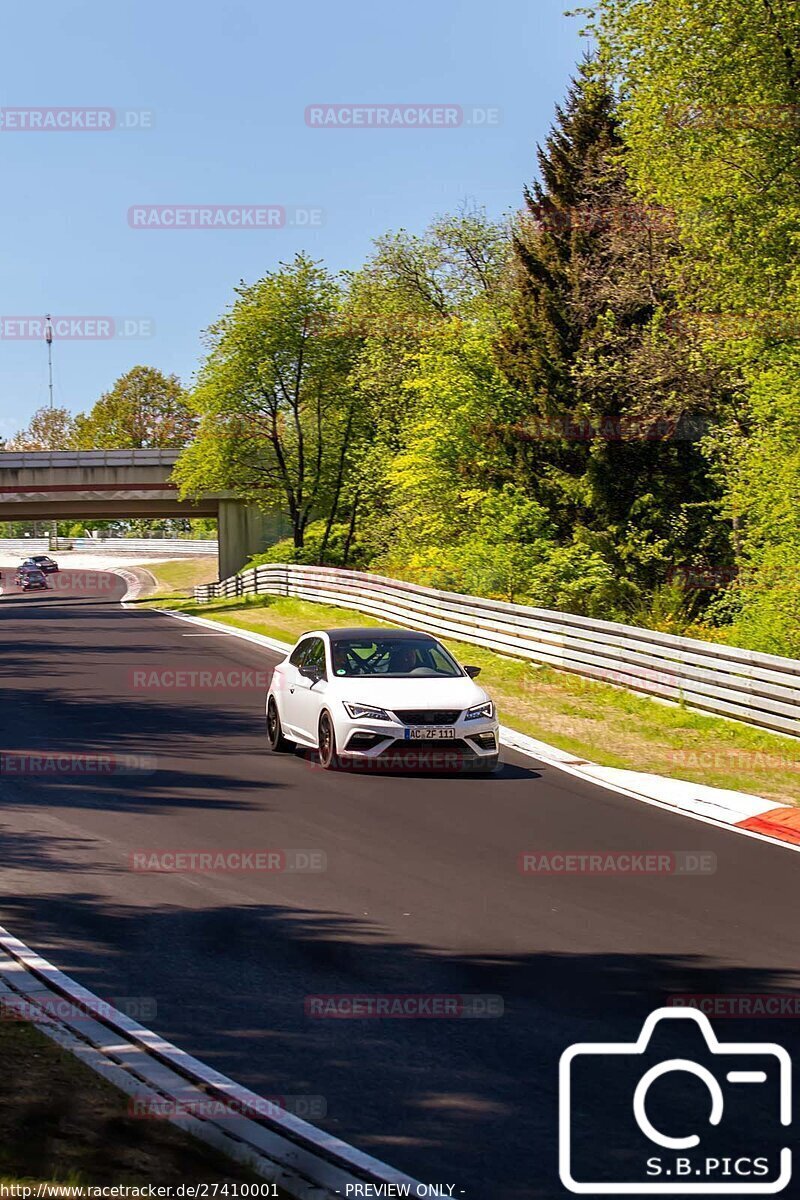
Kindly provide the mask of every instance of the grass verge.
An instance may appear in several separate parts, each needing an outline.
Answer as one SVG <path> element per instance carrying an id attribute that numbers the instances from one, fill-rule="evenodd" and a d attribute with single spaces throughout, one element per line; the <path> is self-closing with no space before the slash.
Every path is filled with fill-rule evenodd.
<path id="1" fill-rule="evenodd" d="M 149 574 L 156 580 L 157 590 L 149 594 L 163 598 L 172 597 L 181 598 L 191 595 L 191 591 L 195 586 L 216 580 L 218 574 L 217 557 L 203 557 L 173 560 L 148 564 L 143 564 Z"/>
<path id="2" fill-rule="evenodd" d="M 25 1021 L 0 1020 L 0 1182 L 7 1184 L 50 1183 L 80 1185 L 176 1185 L 182 1183 L 263 1183 L 260 1177 L 161 1119 L 143 1119 L 128 1115 L 129 1097 Z M 287 1192 L 279 1192 L 283 1200 L 289 1200 Z"/>
<path id="3" fill-rule="evenodd" d="M 450 641 L 449 646 L 458 659 L 482 667 L 481 683 L 495 698 L 504 724 L 602 765 L 631 769 L 754 794 L 785 804 L 800 804 L 800 741 L 683 708 L 547 667 L 511 658 L 466 643 Z M 291 642 L 307 630 L 326 626 L 387 625 L 356 611 L 288 598 L 253 596 L 200 604 L 192 600 L 177 601 L 170 607 Z"/>

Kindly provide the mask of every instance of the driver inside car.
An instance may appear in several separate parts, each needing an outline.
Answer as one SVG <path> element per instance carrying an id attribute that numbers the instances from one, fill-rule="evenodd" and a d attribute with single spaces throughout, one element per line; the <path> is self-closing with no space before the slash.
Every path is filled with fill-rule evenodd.
<path id="1" fill-rule="evenodd" d="M 410 673 L 418 666 L 416 649 L 411 645 L 405 645 L 401 644 L 393 648 L 391 655 L 388 673 L 405 675 Z"/>

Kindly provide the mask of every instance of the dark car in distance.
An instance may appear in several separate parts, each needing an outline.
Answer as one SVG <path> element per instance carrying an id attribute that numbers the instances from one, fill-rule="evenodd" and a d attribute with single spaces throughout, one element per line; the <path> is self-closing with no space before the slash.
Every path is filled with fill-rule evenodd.
<path id="1" fill-rule="evenodd" d="M 47 574 L 59 571 L 59 567 L 56 561 L 46 555 L 34 555 L 27 561 L 33 563 L 42 571 Z"/>
<path id="2" fill-rule="evenodd" d="M 16 586 L 21 587 L 23 591 L 48 588 L 46 577 L 43 571 L 32 561 L 28 561 L 21 564 L 17 571 L 14 581 Z"/>

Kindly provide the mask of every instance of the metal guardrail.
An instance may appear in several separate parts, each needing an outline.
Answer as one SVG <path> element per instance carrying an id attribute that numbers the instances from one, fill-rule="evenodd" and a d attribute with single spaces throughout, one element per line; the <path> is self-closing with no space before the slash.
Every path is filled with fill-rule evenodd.
<path id="1" fill-rule="evenodd" d="M 4 552 L 12 554 L 19 554 L 25 556 L 29 556 L 33 554 L 47 554 L 49 549 L 49 538 L 24 538 L 18 539 L 8 538 L 0 539 L 0 553 Z"/>
<path id="2" fill-rule="evenodd" d="M 197 600 L 252 594 L 270 594 L 294 597 L 353 609 L 452 639 L 465 641 L 516 657 L 537 661 L 557 668 L 779 732 L 800 736 L 800 661 L 576 615 L 438 590 L 380 576 L 334 568 L 276 564 L 254 568 L 220 582 L 194 588 Z"/>
<path id="3" fill-rule="evenodd" d="M 167 538 L 159 539 L 113 538 L 59 538 L 59 549 L 70 548 L 84 552 L 100 552 L 110 550 L 123 553 L 127 552 L 136 553 L 146 551 L 193 555 L 216 555 L 218 551 L 218 540 L 198 540 Z"/>

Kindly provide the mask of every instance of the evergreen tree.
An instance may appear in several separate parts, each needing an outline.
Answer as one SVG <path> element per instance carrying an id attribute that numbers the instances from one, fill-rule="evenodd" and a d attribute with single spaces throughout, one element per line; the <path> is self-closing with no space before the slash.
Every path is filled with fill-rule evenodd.
<path id="1" fill-rule="evenodd" d="M 556 106 L 556 124 L 537 155 L 541 179 L 524 188 L 525 209 L 520 216 L 513 240 L 513 273 L 516 295 L 514 307 L 515 328 L 500 342 L 500 360 L 510 380 L 526 392 L 539 416 L 562 416 L 574 407 L 570 366 L 580 344 L 580 329 L 571 310 L 576 235 L 584 222 L 594 223 L 590 207 L 597 199 L 593 186 L 612 152 L 620 147 L 613 95 L 607 86 L 593 77 L 590 64 L 585 62 L 569 89 L 565 107 Z"/>
<path id="2" fill-rule="evenodd" d="M 581 67 L 538 158 L 540 178 L 525 190 L 525 207 L 518 220 L 513 245 L 513 324 L 498 342 L 497 355 L 505 375 L 526 397 L 530 415 L 520 427 L 495 430 L 495 437 L 516 441 L 532 496 L 546 507 L 564 542 L 578 538 L 600 548 L 640 590 L 650 590 L 688 556 L 711 555 L 717 560 L 728 553 L 728 529 L 715 516 L 717 493 L 699 442 L 727 381 L 684 342 L 680 329 L 670 329 L 675 304 L 671 280 L 678 239 L 665 211 L 638 203 L 630 189 L 613 92 L 590 60 Z"/>

